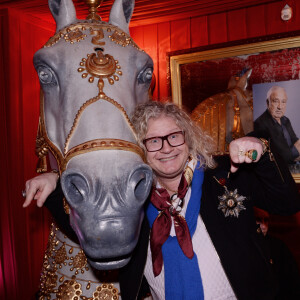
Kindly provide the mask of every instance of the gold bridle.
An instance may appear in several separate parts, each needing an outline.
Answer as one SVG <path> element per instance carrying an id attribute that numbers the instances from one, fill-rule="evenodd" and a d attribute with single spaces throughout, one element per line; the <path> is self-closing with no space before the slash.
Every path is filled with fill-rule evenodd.
<path id="1" fill-rule="evenodd" d="M 136 140 L 136 134 L 133 126 L 124 108 L 116 101 L 108 96 L 103 92 L 104 84 L 104 79 L 107 79 L 109 84 L 113 85 L 122 75 L 121 67 L 118 65 L 118 61 L 108 54 L 103 54 L 103 48 L 91 54 L 87 54 L 87 58 L 83 58 L 79 64 L 78 72 L 82 73 L 81 77 L 86 79 L 89 75 L 88 82 L 93 83 L 96 77 L 98 80 L 98 85 L 99 92 L 97 96 L 88 100 L 81 106 L 77 112 L 72 125 L 65 142 L 63 152 L 52 142 L 48 136 L 45 123 L 44 104 L 44 98 L 42 90 L 40 97 L 40 114 L 37 138 L 36 141 L 36 153 L 39 158 L 37 172 L 47 172 L 47 162 L 46 157 L 49 151 L 53 154 L 57 162 L 60 175 L 66 168 L 68 163 L 73 157 L 93 151 L 106 150 L 119 150 L 130 151 L 139 155 L 145 162 L 144 152 L 137 144 L 124 140 L 109 138 L 91 140 L 75 146 L 69 150 L 67 150 L 71 138 L 78 125 L 83 112 L 88 106 L 98 101 L 106 101 L 112 104 L 120 111 L 133 134 Z M 44 47 L 51 47 L 62 39 L 71 44 L 84 40 L 87 36 L 84 31 L 89 30 L 92 37 L 92 44 L 102 48 L 105 44 L 104 39 L 104 30 L 108 30 L 110 40 L 123 47 L 131 45 L 140 51 L 142 51 L 134 42 L 130 36 L 117 27 L 101 21 L 96 22 L 82 21 L 82 22 L 71 25 L 61 30 L 48 40 Z"/>

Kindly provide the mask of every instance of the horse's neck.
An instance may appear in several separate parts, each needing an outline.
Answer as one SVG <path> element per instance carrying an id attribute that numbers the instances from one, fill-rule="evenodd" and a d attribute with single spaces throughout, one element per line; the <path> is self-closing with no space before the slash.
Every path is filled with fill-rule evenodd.
<path id="1" fill-rule="evenodd" d="M 65 235 L 60 230 L 55 224 L 52 223 L 46 252 L 44 258 L 41 280 L 40 295 L 48 299 L 56 299 L 57 294 L 56 291 L 62 293 L 70 289 L 74 289 L 81 295 L 80 299 L 93 299 L 94 294 L 98 290 L 116 297 L 110 299 L 121 299 L 119 296 L 118 271 L 98 271 L 91 268 L 84 253 L 79 244 L 72 241 Z M 73 297 L 65 299 L 74 299 Z"/>
<path id="2" fill-rule="evenodd" d="M 235 89 L 230 90 L 231 95 L 232 93 L 233 99 L 236 99 L 238 108 L 239 108 L 240 119 L 241 121 L 244 134 L 246 134 L 252 131 L 253 131 L 253 98 L 246 95 L 245 91 L 238 87 L 233 88 Z"/>

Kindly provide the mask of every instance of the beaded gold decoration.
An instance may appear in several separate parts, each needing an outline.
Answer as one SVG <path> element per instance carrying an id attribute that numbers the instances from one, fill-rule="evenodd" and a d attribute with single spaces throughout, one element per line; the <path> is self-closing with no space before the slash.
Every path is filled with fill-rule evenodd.
<path id="1" fill-rule="evenodd" d="M 55 270 L 50 270 L 46 272 L 43 272 L 41 276 L 40 292 L 41 296 L 43 295 L 45 296 L 49 294 L 54 293 L 56 285 L 57 285 L 57 280 L 58 276 L 56 274 Z"/>
<path id="2" fill-rule="evenodd" d="M 114 59 L 111 55 L 105 54 L 101 51 L 97 51 L 97 53 L 88 54 L 87 59 L 83 58 L 79 64 L 81 68 L 78 68 L 78 72 L 82 72 L 82 78 L 87 78 L 89 74 L 90 76 L 88 80 L 91 84 L 94 82 L 94 78 L 107 78 L 109 83 L 112 85 L 115 81 L 119 81 L 118 75 L 121 76 L 122 74 L 121 68 L 118 64 L 118 61 Z"/>
<path id="3" fill-rule="evenodd" d="M 75 244 L 71 245 L 65 239 L 61 240 L 62 234 L 58 235 L 59 229 L 52 223 L 46 251 L 44 256 L 44 260 L 41 278 L 39 296 L 39 300 L 61 299 L 62 300 L 95 300 L 106 299 L 115 300 L 119 299 L 119 289 L 113 285 L 112 282 L 116 282 L 118 277 L 117 272 L 109 271 L 103 271 L 93 270 L 94 277 L 90 277 L 90 275 L 85 276 L 85 272 L 90 271 L 86 256 L 81 248 Z M 90 278 L 96 278 L 93 280 Z"/>
<path id="4" fill-rule="evenodd" d="M 87 266 L 87 259 L 83 251 L 81 249 L 80 251 L 75 257 L 71 257 L 72 262 L 69 262 L 69 265 L 73 267 L 70 268 L 70 271 L 74 271 L 72 270 L 76 269 L 75 274 L 77 275 L 79 272 L 80 269 L 81 273 L 84 273 L 84 268 L 88 267 Z"/>
<path id="5" fill-rule="evenodd" d="M 131 42 L 131 38 L 127 37 L 125 33 L 115 30 L 112 35 L 109 35 L 109 37 L 111 40 L 111 41 L 124 47 L 128 46 Z"/>
<path id="6" fill-rule="evenodd" d="M 82 32 L 79 28 L 75 28 L 74 30 L 67 30 L 67 32 L 64 36 L 65 41 L 70 43 L 73 44 L 75 42 L 79 42 L 83 40 L 84 40 L 85 36 L 86 37 L 88 36 Z"/>
<path id="7" fill-rule="evenodd" d="M 77 280 L 65 280 L 63 284 L 59 286 L 58 292 L 56 294 L 58 300 L 79 300 L 81 295 L 82 295 L 81 284 L 77 282 L 75 281 Z"/>
<path id="8" fill-rule="evenodd" d="M 96 33 L 102 30 L 106 30 L 109 33 L 113 31 L 116 33 L 109 36 L 110 40 L 115 39 L 111 42 L 114 42 L 123 46 L 132 46 L 138 50 L 144 52 L 133 40 L 130 35 L 124 32 L 119 28 L 113 25 L 100 21 L 93 23 L 87 20 L 82 20 L 78 23 L 72 24 L 62 29 L 49 39 L 43 47 L 50 47 L 54 45 L 63 39 L 67 42 L 74 43 L 83 40 L 87 35 L 83 32 L 89 30 L 91 34 L 95 35 L 95 31 Z M 82 31 L 82 35 L 78 34 Z M 69 37 L 69 35 L 72 31 L 72 33 Z"/>
<path id="9" fill-rule="evenodd" d="M 98 286 L 96 290 L 93 294 L 93 299 L 98 300 L 102 300 L 106 299 L 113 300 L 118 300 L 119 298 L 118 293 L 118 289 L 114 288 L 115 287 L 111 284 L 103 284 L 100 286 Z"/>
<path id="10" fill-rule="evenodd" d="M 57 251 L 53 251 L 55 252 L 54 261 L 55 264 L 59 265 L 59 268 L 63 267 L 61 266 L 62 264 L 66 265 L 68 263 L 64 262 L 70 258 L 68 257 L 66 251 L 64 243 Z"/>

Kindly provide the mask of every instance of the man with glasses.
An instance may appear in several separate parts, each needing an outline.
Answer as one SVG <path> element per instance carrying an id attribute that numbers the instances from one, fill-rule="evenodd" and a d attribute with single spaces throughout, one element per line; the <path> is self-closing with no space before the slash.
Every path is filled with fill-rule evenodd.
<path id="1" fill-rule="evenodd" d="M 300 210 L 300 203 L 296 187 L 288 169 L 284 166 L 279 170 L 266 141 L 253 137 L 246 137 L 230 142 L 230 157 L 219 157 L 214 160 L 211 155 L 212 147 L 212 139 L 195 125 L 187 114 L 172 103 L 149 102 L 137 107 L 131 119 L 136 131 L 138 143 L 145 153 L 146 161 L 154 171 L 154 184 L 149 201 L 145 208 L 146 216 L 143 223 L 139 240 L 129 264 L 119 271 L 119 276 L 122 300 L 144 299 L 144 288 L 148 282 L 153 300 L 178 300 L 227 299 L 260 300 L 275 299 L 278 288 L 261 254 L 260 243 L 256 233 L 256 225 L 253 213 L 253 203 L 257 204 L 277 214 L 291 214 Z M 63 194 L 53 193 L 46 201 L 62 203 Z M 57 210 L 63 210 L 62 204 Z"/>
<path id="2" fill-rule="evenodd" d="M 283 175 L 291 185 L 291 198 L 283 194 L 287 191 L 266 141 L 252 137 L 246 137 L 233 141 L 229 146 L 231 160 L 225 157 L 213 159 L 211 155 L 212 141 L 210 137 L 193 124 L 189 116 L 172 103 L 149 102 L 136 108 L 132 120 L 137 133 L 139 144 L 144 150 L 147 162 L 154 171 L 154 187 L 146 212 L 150 227 L 150 240 L 147 250 L 146 266 L 140 261 L 133 260 L 120 273 L 127 273 L 127 279 L 131 269 L 135 273 L 144 272 L 154 300 L 172 299 L 257 299 L 273 299 L 278 291 L 275 283 L 265 267 L 264 259 L 253 238 L 256 228 L 252 206 L 255 201 L 280 214 L 288 208 L 290 214 L 299 210 L 299 200 L 293 180 L 286 168 L 282 169 Z M 121 281 L 121 286 L 133 286 L 132 280 Z M 137 248 L 138 253 L 146 250 Z"/>

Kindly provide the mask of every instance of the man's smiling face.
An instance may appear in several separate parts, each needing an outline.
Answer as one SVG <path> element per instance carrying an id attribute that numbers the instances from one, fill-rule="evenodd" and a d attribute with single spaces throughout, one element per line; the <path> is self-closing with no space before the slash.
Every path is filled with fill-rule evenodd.
<path id="1" fill-rule="evenodd" d="M 175 178 L 181 175 L 184 169 L 186 163 L 189 156 L 189 149 L 187 144 L 185 143 L 179 146 L 175 147 L 170 146 L 166 139 L 163 143 L 163 147 L 159 151 L 153 152 L 146 152 L 146 157 L 148 163 L 155 173 L 159 179 L 171 178 Z M 182 129 L 178 127 L 178 126 L 173 118 L 162 115 L 157 118 L 151 118 L 148 123 L 148 130 L 145 138 L 160 137 L 165 136 L 171 133 L 181 131 Z"/>

